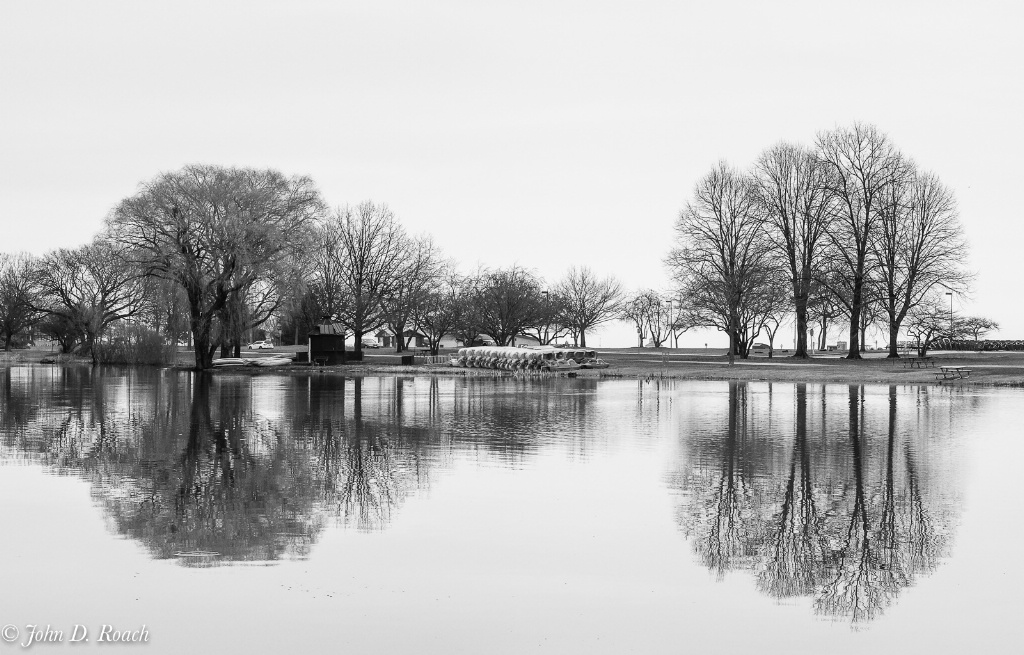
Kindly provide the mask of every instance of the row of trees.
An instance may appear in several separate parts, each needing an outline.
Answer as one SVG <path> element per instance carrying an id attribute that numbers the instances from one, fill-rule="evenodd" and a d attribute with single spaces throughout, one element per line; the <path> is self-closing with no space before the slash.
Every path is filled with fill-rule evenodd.
<path id="1" fill-rule="evenodd" d="M 188 338 L 194 346 L 196 368 L 209 368 L 217 350 L 238 356 L 244 337 L 272 319 L 298 332 L 323 323 L 341 325 L 361 351 L 364 336 L 386 327 L 396 336 L 415 331 L 425 335 L 434 353 L 446 334 L 470 344 L 483 335 L 504 346 L 527 334 L 544 344 L 568 336 L 585 346 L 587 333 L 619 316 L 623 292 L 615 278 L 600 278 L 587 268 L 571 268 L 563 279 L 549 289 L 535 273 L 519 267 L 461 273 L 428 236 L 410 236 L 387 207 L 370 202 L 329 211 L 310 178 L 288 178 L 275 171 L 191 165 L 143 184 L 138 193 L 122 201 L 108 216 L 103 232 L 85 247 L 56 250 L 38 259 L 24 254 L 0 256 L 0 328 L 7 349 L 31 328 L 57 340 L 64 351 L 91 354 L 97 362 L 98 342 L 115 327 L 143 324 L 172 344 Z M 404 338 L 398 338 L 398 351 L 407 346 Z"/>
<path id="2" fill-rule="evenodd" d="M 874 126 L 857 123 L 818 134 L 813 148 L 784 142 L 765 150 L 749 171 L 738 170 L 722 161 L 697 183 L 692 197 L 676 223 L 677 242 L 667 259 L 678 297 L 685 298 L 688 324 L 719 328 L 730 335 L 730 353 L 744 356 L 751 340 L 763 330 L 777 329 L 779 315 L 793 313 L 796 323 L 795 356 L 806 357 L 808 324 L 811 316 L 845 322 L 849 327 L 849 358 L 860 358 L 866 328 L 880 318 L 888 329 L 890 357 L 897 357 L 898 334 L 917 307 L 936 305 L 943 292 L 966 293 L 972 276 L 965 268 L 966 245 L 953 193 L 935 174 L 922 170 Z"/>

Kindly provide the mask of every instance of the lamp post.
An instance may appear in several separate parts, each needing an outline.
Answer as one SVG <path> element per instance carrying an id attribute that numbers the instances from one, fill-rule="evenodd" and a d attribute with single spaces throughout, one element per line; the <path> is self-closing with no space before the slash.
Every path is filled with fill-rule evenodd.
<path id="1" fill-rule="evenodd" d="M 545 290 L 541 292 L 544 297 L 544 343 L 541 345 L 548 345 L 549 337 L 548 339 L 549 315 L 550 311 L 549 306 L 549 290 Z"/>
<path id="2" fill-rule="evenodd" d="M 675 329 L 675 324 L 673 306 L 673 300 L 669 298 L 668 305 L 669 309 L 668 316 L 668 325 L 670 333 L 674 340 L 675 347 L 678 347 L 678 342 L 677 337 L 675 337 L 676 332 Z"/>
<path id="3" fill-rule="evenodd" d="M 949 296 L 950 300 L 950 334 L 949 338 L 951 342 L 954 337 L 954 332 L 953 309 L 953 292 L 945 292 L 945 295 Z"/>

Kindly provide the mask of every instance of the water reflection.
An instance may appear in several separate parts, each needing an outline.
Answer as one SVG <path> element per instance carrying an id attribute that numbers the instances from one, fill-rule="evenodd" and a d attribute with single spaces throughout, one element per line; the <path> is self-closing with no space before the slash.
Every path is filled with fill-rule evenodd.
<path id="1" fill-rule="evenodd" d="M 769 385 L 755 393 L 747 383 L 730 383 L 724 409 L 726 420 L 709 429 L 691 428 L 684 441 L 689 453 L 673 483 L 684 493 L 679 521 L 702 563 L 719 576 L 738 568 L 754 573 L 759 590 L 778 599 L 812 597 L 816 613 L 860 623 L 874 619 L 917 579 L 933 570 L 948 553 L 958 510 L 950 445 L 951 424 L 941 403 L 930 404 L 926 391 L 899 394 L 896 387 L 849 388 L 796 385 L 791 395 Z M 901 403 L 907 403 L 909 412 L 899 413 Z"/>
<path id="2" fill-rule="evenodd" d="M 94 498 L 116 533 L 141 541 L 156 558 L 176 558 L 186 566 L 207 566 L 228 561 L 266 562 L 307 556 L 328 522 L 364 531 L 382 530 L 409 496 L 430 484 L 431 475 L 458 454 L 515 464 L 555 440 L 562 440 L 576 454 L 586 454 L 584 434 L 594 432 L 595 417 L 587 411 L 596 383 L 570 384 L 564 379 L 542 383 L 543 392 L 524 396 L 521 381 L 372 378 L 200 375 L 172 371 L 23 367 L 0 370 L 4 400 L 0 406 L 0 459 L 32 459 L 61 474 L 82 475 L 91 481 Z"/>

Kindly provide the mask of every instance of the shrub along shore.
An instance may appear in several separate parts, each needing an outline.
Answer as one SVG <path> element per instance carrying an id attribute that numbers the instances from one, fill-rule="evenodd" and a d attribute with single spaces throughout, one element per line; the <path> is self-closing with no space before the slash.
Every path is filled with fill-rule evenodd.
<path id="1" fill-rule="evenodd" d="M 930 354 L 931 361 L 924 367 L 909 366 L 906 358 L 894 360 L 886 358 L 886 352 L 868 352 L 863 360 L 848 360 L 835 353 L 824 353 L 806 360 L 799 360 L 778 352 L 774 357 L 754 356 L 730 366 L 723 349 L 627 349 L 598 349 L 600 356 L 611 364 L 610 369 L 577 371 L 576 377 L 590 379 L 644 379 L 654 377 L 669 379 L 859 383 L 1024 386 L 1024 352 L 988 352 L 938 351 Z M 374 362 L 375 357 L 369 354 L 364 362 L 322 367 L 299 364 L 271 369 L 248 367 L 216 369 L 214 374 L 309 374 L 382 375 L 513 376 L 510 372 L 487 369 L 466 369 L 440 364 L 402 366 Z M 6 359 L 10 364 L 51 362 L 55 355 L 47 349 L 13 350 Z M 940 366 L 960 366 L 970 368 L 970 378 L 951 380 L 937 379 Z M 89 364 L 89 359 L 65 355 L 56 358 L 56 364 Z M 176 368 L 191 369 L 192 352 L 180 351 Z M 285 347 L 259 353 L 242 353 L 247 356 L 265 356 L 273 353 L 301 350 L 305 347 Z"/>

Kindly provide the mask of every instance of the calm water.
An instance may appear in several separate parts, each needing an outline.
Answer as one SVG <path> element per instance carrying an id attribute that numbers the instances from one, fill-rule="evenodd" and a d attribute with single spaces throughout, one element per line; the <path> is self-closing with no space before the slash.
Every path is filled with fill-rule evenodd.
<path id="1" fill-rule="evenodd" d="M 1024 392 L 935 387 L 498 379 L 199 376 L 184 372 L 16 366 L 0 370 L 0 622 L 20 629 L 13 653 L 31 625 L 64 631 L 65 643 L 32 645 L 47 651 L 96 646 L 66 643 L 75 625 L 131 630 L 147 625 L 149 644 L 118 646 L 119 652 L 416 652 L 689 653 L 1020 652 L 1024 571 L 1015 556 L 1023 534 L 1020 490 Z"/>

